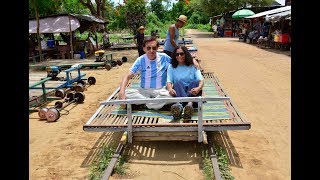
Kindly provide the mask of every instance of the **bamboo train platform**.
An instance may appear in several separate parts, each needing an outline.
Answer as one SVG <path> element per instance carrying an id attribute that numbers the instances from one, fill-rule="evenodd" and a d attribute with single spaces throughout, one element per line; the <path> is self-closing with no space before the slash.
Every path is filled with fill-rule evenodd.
<path id="1" fill-rule="evenodd" d="M 207 73 L 203 73 L 205 84 L 203 90 L 203 96 L 197 97 L 171 98 L 143 99 L 117 100 L 118 96 L 119 88 L 107 99 L 99 104 L 101 105 L 92 116 L 83 126 L 83 131 L 94 132 L 124 132 L 127 136 L 127 140 L 130 144 L 133 141 L 194 141 L 202 142 L 207 141 L 206 136 L 206 132 L 211 131 L 236 130 L 249 130 L 252 126 L 240 112 L 224 90 L 218 79 L 212 72 Z M 131 104 L 154 102 L 166 102 L 170 103 L 181 102 L 188 102 L 191 101 L 198 103 L 198 108 L 196 108 L 192 118 L 188 120 L 173 121 L 169 110 L 145 110 L 139 111 L 131 109 Z M 141 76 L 137 75 L 130 80 L 128 87 L 139 87 L 140 77 Z M 119 104 L 127 104 L 127 110 L 119 108 Z"/>
<path id="2" fill-rule="evenodd" d="M 44 61 L 34 64 L 30 64 L 29 67 L 33 69 L 45 70 L 47 68 L 45 67 L 54 66 L 58 66 L 64 69 L 70 68 L 72 65 L 77 64 L 81 64 L 83 68 L 89 67 L 90 68 L 95 68 L 100 67 L 104 68 L 106 64 L 106 61 L 97 62 L 93 59 L 52 59 Z"/>

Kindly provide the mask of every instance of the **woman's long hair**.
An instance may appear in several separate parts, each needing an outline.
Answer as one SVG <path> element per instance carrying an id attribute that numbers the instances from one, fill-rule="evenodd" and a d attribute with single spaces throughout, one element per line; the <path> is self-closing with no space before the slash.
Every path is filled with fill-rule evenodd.
<path id="1" fill-rule="evenodd" d="M 185 54 L 185 61 L 184 61 L 186 66 L 193 65 L 193 59 L 190 53 L 186 47 L 184 46 L 180 46 L 180 44 L 177 48 L 176 47 L 172 53 L 171 60 L 171 64 L 173 68 L 176 68 L 178 65 L 179 64 L 176 58 L 176 53 L 177 49 L 180 49 L 181 48 Z"/>

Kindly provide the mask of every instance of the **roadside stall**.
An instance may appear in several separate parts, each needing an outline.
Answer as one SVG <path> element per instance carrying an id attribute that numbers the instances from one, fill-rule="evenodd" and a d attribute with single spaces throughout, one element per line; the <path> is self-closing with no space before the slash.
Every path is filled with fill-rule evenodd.
<path id="1" fill-rule="evenodd" d="M 29 51 L 32 51 L 39 55 L 40 48 L 48 56 L 52 58 L 63 58 L 73 59 L 75 52 L 83 51 L 84 43 L 88 43 L 85 41 L 81 41 L 75 37 L 75 31 L 78 30 L 81 34 L 85 31 L 91 31 L 95 33 L 104 29 L 107 21 L 98 18 L 90 15 L 66 14 L 58 14 L 60 15 L 55 15 L 43 17 L 40 17 L 39 22 L 40 26 L 39 29 L 39 33 L 42 37 L 42 41 L 44 41 L 43 46 L 39 47 L 34 43 L 32 43 L 34 49 L 29 48 Z M 29 34 L 37 34 L 37 23 L 36 19 L 29 19 Z M 58 34 L 63 40 L 55 40 L 54 34 Z M 98 49 L 98 43 L 96 43 L 94 48 Z M 97 42 L 97 38 L 95 38 L 95 42 Z M 94 41 L 93 37 L 91 41 Z"/>

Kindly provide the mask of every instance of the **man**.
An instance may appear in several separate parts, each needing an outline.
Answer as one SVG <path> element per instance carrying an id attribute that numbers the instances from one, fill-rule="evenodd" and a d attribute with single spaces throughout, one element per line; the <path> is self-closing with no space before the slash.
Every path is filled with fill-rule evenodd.
<path id="1" fill-rule="evenodd" d="M 168 31 L 166 37 L 164 45 L 164 53 L 171 57 L 171 55 L 175 48 L 178 47 L 179 29 L 180 28 L 182 28 L 187 22 L 187 16 L 183 15 L 180 15 L 175 24 L 173 24 L 170 26 Z"/>
<path id="2" fill-rule="evenodd" d="M 137 30 L 137 34 L 134 37 L 134 41 L 138 49 L 138 55 L 140 56 L 146 53 L 144 52 L 143 48 L 143 44 L 145 27 L 144 26 L 140 26 Z"/>
<path id="3" fill-rule="evenodd" d="M 124 77 L 120 85 L 119 98 L 120 100 L 125 99 L 137 99 L 156 98 L 171 97 L 166 89 L 167 72 L 167 68 L 170 64 L 171 58 L 164 53 L 158 53 L 159 42 L 153 37 L 147 37 L 143 42 L 143 49 L 146 53 L 145 55 L 139 56 L 132 66 L 129 71 Z M 139 72 L 141 73 L 140 82 L 140 87 L 136 89 L 131 88 L 125 89 L 130 79 Z M 157 110 L 163 107 L 166 103 L 147 103 L 146 107 L 150 109 L 155 109 Z M 122 103 L 121 107 L 125 108 L 127 106 Z"/>
<path id="4" fill-rule="evenodd" d="M 109 36 L 109 34 L 107 30 L 106 29 L 103 35 L 103 48 L 106 49 L 110 47 L 111 46 Z"/>

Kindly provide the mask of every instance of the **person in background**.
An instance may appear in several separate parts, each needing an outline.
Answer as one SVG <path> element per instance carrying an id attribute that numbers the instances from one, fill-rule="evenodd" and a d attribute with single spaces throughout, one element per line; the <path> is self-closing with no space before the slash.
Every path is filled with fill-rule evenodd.
<path id="1" fill-rule="evenodd" d="M 143 49 L 144 34 L 145 28 L 144 26 L 140 26 L 137 30 L 137 34 L 134 37 L 134 41 L 138 49 L 138 55 L 140 56 L 146 53 L 145 52 Z"/>
<path id="2" fill-rule="evenodd" d="M 110 47 L 111 46 L 109 36 L 109 34 L 107 30 L 106 29 L 103 35 L 103 48 L 106 49 Z"/>
<path id="3" fill-rule="evenodd" d="M 164 53 L 171 57 L 171 55 L 175 48 L 178 47 L 179 29 L 180 28 L 182 28 L 187 22 L 187 16 L 183 15 L 180 15 L 177 19 L 176 23 L 171 25 L 170 26 L 167 33 L 164 44 Z"/>
<path id="4" fill-rule="evenodd" d="M 142 42 L 143 49 L 146 53 L 136 59 L 129 71 L 123 78 L 120 85 L 119 96 L 119 100 L 128 99 L 137 99 L 156 98 L 171 97 L 166 87 L 167 73 L 167 69 L 170 64 L 171 58 L 166 54 L 157 52 L 159 46 L 159 42 L 155 39 L 157 38 L 148 37 Z M 140 86 L 138 89 L 134 88 L 126 88 L 129 81 L 134 75 L 139 73 L 139 71 L 141 75 L 140 80 Z M 149 109 L 161 109 L 164 105 L 169 103 L 147 103 L 145 106 Z M 145 108 L 143 104 L 132 105 L 132 109 L 140 109 Z M 121 107 L 126 108 L 126 104 L 122 104 Z"/>
<path id="5" fill-rule="evenodd" d="M 203 77 L 199 69 L 194 66 L 193 59 L 188 49 L 184 46 L 178 46 L 172 53 L 171 65 L 169 65 L 167 72 L 167 88 L 171 96 L 176 97 L 190 97 L 201 96 L 202 92 L 203 82 Z M 171 106 L 171 113 L 173 116 L 174 120 L 179 120 L 182 115 L 183 110 L 183 116 L 184 120 L 191 119 L 192 114 L 194 110 L 193 106 L 197 104 L 192 102 L 188 102 L 186 103 L 176 103 Z"/>
<path id="6" fill-rule="evenodd" d="M 156 31 L 151 31 L 151 36 L 155 38 L 159 38 L 158 30 L 154 30 Z"/>

